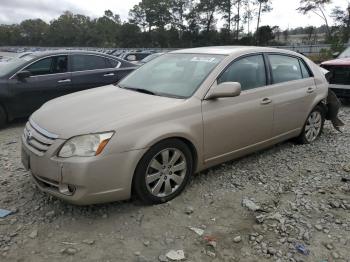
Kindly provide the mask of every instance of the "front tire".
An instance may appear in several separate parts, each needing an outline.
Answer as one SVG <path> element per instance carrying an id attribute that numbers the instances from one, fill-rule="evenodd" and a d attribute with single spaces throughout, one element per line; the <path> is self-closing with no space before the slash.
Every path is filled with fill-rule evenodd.
<path id="1" fill-rule="evenodd" d="M 168 139 L 157 144 L 150 148 L 142 158 L 139 163 L 134 174 L 133 189 L 137 196 L 144 202 L 148 204 L 157 204 L 164 203 L 171 200 L 180 194 L 186 186 L 193 171 L 193 157 L 189 148 L 185 143 L 178 139 Z"/>
<path id="2" fill-rule="evenodd" d="M 308 117 L 305 124 L 304 125 L 302 132 L 298 138 L 297 139 L 298 142 L 302 144 L 309 144 L 315 141 L 321 134 L 322 133 L 325 120 L 325 115 L 322 107 L 320 106 L 316 106 L 311 112 Z"/>

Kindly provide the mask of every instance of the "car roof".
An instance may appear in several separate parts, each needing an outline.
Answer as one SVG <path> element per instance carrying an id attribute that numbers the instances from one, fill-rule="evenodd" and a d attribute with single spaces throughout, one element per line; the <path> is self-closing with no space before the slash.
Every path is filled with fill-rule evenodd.
<path id="1" fill-rule="evenodd" d="M 229 55 L 242 52 L 242 53 L 247 52 L 278 52 L 282 53 L 297 54 L 294 52 L 282 49 L 272 48 L 267 47 L 249 46 L 211 46 L 209 47 L 204 47 L 185 49 L 173 51 L 170 53 L 185 53 L 190 54 L 188 53 L 203 54 L 210 54 L 225 55 Z"/>
<path id="2" fill-rule="evenodd" d="M 59 50 L 41 51 L 34 52 L 31 54 L 37 57 L 42 57 L 51 55 L 68 54 L 89 54 L 107 56 L 112 58 L 116 58 L 115 57 L 101 52 L 92 51 L 78 50 L 73 50 L 59 49 Z"/>

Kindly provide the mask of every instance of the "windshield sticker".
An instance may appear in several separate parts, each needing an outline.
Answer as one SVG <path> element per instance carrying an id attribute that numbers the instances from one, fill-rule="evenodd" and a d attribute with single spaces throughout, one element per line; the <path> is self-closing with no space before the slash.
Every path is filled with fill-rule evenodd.
<path id="1" fill-rule="evenodd" d="M 194 57 L 190 60 L 193 62 L 203 62 L 212 63 L 216 61 L 216 58 L 212 57 Z"/>

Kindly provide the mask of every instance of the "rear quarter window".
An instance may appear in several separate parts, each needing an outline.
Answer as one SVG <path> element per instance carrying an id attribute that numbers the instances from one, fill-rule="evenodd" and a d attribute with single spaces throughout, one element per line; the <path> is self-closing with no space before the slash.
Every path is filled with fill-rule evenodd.
<path id="1" fill-rule="evenodd" d="M 304 61 L 301 58 L 299 61 L 300 65 L 303 78 L 308 78 L 313 76 L 310 70 L 306 65 Z"/>

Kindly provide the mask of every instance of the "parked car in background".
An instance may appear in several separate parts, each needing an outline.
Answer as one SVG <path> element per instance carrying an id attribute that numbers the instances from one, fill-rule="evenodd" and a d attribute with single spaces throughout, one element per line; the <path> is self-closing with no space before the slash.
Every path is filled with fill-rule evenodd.
<path id="1" fill-rule="evenodd" d="M 37 52 L 20 57 L 16 57 L 5 63 L 0 63 L 0 126 L 13 119 L 28 116 L 46 102 L 51 99 L 74 92 L 118 82 L 129 73 L 135 69 L 135 65 L 121 59 L 111 56 L 96 52 L 74 51 L 64 51 Z"/>
<path id="2" fill-rule="evenodd" d="M 108 51 L 107 54 L 118 57 L 122 54 L 122 53 L 123 52 L 118 49 L 115 49 Z"/>
<path id="3" fill-rule="evenodd" d="M 329 79 L 330 83 L 330 87 L 338 97 L 346 99 L 350 99 L 350 46 L 345 51 L 340 54 L 337 59 L 330 60 L 322 63 L 321 66 L 327 70 L 330 71 L 330 75 Z"/>
<path id="4" fill-rule="evenodd" d="M 22 163 L 31 172 L 35 181 L 41 190 L 75 204 L 89 204 L 128 199 L 132 192 L 147 203 L 162 203 L 172 199 L 181 193 L 192 174 L 218 164 L 262 149 L 291 138 L 297 138 L 300 143 L 312 143 L 320 136 L 326 116 L 327 106 L 328 83 L 318 66 L 308 59 L 294 52 L 279 49 L 252 47 L 229 47 L 225 46 L 179 50 L 166 54 L 140 67 L 121 81 L 118 85 L 112 85 L 55 99 L 47 103 L 32 115 L 25 128 L 22 140 Z"/>
<path id="5" fill-rule="evenodd" d="M 149 52 L 126 52 L 121 54 L 120 53 L 119 58 L 120 58 L 133 63 L 138 63 L 136 62 L 140 61 L 153 53 Z"/>
<path id="6" fill-rule="evenodd" d="M 3 63 L 8 61 L 12 58 L 11 57 L 4 55 L 0 55 L 0 63 Z"/>
<path id="7" fill-rule="evenodd" d="M 24 57 L 32 54 L 34 52 L 22 52 L 20 53 L 19 53 L 13 56 L 7 57 L 3 57 L 1 60 L 0 58 L 0 62 L 7 62 L 13 59 L 18 58 L 24 58 Z"/>
<path id="8" fill-rule="evenodd" d="M 137 63 L 138 65 L 142 65 L 151 61 L 156 58 L 165 54 L 165 53 L 160 52 L 158 53 L 154 53 L 146 57 Z"/>

